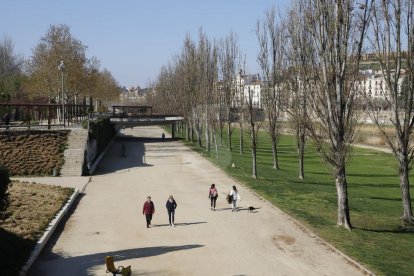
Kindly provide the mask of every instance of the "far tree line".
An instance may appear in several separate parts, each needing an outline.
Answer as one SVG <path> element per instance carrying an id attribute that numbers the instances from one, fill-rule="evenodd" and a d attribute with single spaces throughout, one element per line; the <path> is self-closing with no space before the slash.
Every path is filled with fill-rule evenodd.
<path id="1" fill-rule="evenodd" d="M 346 169 L 358 124 L 358 113 L 355 109 L 362 104 L 368 107 L 370 118 L 377 124 L 397 160 L 402 203 L 402 221 L 414 223 L 411 205 L 409 174 L 412 165 L 414 150 L 411 139 L 414 125 L 413 53 L 414 49 L 414 3 L 410 0 L 373 1 L 369 0 L 358 1 L 350 0 L 339 1 L 331 0 L 294 0 L 286 11 L 277 12 L 275 8 L 268 9 L 263 18 L 257 21 L 256 30 L 258 46 L 257 61 L 261 69 L 262 103 L 263 111 L 254 107 L 252 90 L 245 93 L 242 81 L 246 60 L 238 44 L 237 34 L 232 33 L 221 39 L 210 39 L 201 28 L 195 41 L 188 34 L 184 40 L 181 52 L 173 56 L 170 62 L 162 68 L 148 101 L 164 112 L 178 113 L 184 116 L 185 123 L 184 136 L 189 140 L 196 140 L 199 146 L 204 146 L 206 151 L 214 151 L 218 159 L 218 146 L 224 146 L 222 133 L 227 130 L 227 148 L 232 150 L 231 136 L 237 124 L 240 134 L 239 152 L 243 155 L 243 129 L 248 130 L 252 160 L 252 178 L 258 178 L 256 161 L 257 137 L 259 129 L 264 128 L 269 134 L 272 142 L 273 164 L 276 175 L 279 168 L 278 145 L 285 113 L 295 133 L 299 161 L 298 178 L 305 179 L 304 149 L 307 138 L 311 138 L 322 158 L 331 169 L 337 192 L 337 225 L 352 230 L 347 186 Z M 385 100 L 391 111 L 391 123 L 394 129 L 393 135 L 385 130 L 374 102 L 367 94 L 357 89 L 361 77 L 360 66 L 363 53 L 368 53 L 378 64 L 388 92 L 385 96 Z M 404 78 L 404 93 L 400 92 L 399 84 Z"/>
<path id="2" fill-rule="evenodd" d="M 121 88 L 108 69 L 101 69 L 98 58 L 86 56 L 87 46 L 71 34 L 69 26 L 65 25 L 51 25 L 34 48 L 30 57 L 25 58 L 15 54 L 12 38 L 4 37 L 0 44 L 0 103 L 24 103 L 28 102 L 45 103 L 62 103 L 62 94 L 65 103 L 78 104 L 82 103 L 88 96 L 103 102 L 109 102 L 115 99 L 119 99 Z M 63 94 L 62 91 L 62 72 L 63 76 Z M 64 66 L 59 68 L 62 62 Z"/>

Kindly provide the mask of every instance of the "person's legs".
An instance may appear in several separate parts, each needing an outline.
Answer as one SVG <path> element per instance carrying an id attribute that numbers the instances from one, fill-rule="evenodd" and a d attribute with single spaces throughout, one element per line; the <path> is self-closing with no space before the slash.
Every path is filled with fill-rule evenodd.
<path id="1" fill-rule="evenodd" d="M 149 217 L 149 225 L 151 225 L 152 218 L 152 214 L 150 214 Z"/>
<path id="2" fill-rule="evenodd" d="M 168 211 L 169 223 L 171 226 L 172 224 L 171 220 L 172 214 L 172 212 L 170 211 Z"/>
<path id="3" fill-rule="evenodd" d="M 212 205 L 214 206 L 212 206 L 214 209 L 215 211 L 216 205 L 217 197 L 214 197 L 213 200 Z"/>
<path id="4" fill-rule="evenodd" d="M 171 218 L 172 226 L 176 226 L 174 224 L 174 221 L 175 211 L 172 211 L 171 214 Z"/>
<path id="5" fill-rule="evenodd" d="M 146 217 L 147 228 L 149 228 L 150 224 L 151 217 L 150 219 L 150 216 L 152 216 L 147 214 L 145 215 Z"/>
<path id="6" fill-rule="evenodd" d="M 232 211 L 235 211 L 236 209 L 236 200 L 233 199 L 232 202 Z"/>
<path id="7" fill-rule="evenodd" d="M 211 196 L 210 198 L 211 202 L 211 208 L 213 208 L 214 197 Z"/>

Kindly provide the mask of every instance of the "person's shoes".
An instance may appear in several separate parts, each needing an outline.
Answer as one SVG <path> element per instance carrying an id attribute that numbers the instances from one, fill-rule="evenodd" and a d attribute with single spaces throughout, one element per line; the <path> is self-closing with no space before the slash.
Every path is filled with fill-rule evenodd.
<path id="1" fill-rule="evenodd" d="M 173 224 L 171 225 L 174 227 L 177 225 Z"/>
<path id="2" fill-rule="evenodd" d="M 215 211 L 217 209 L 214 208 L 213 210 Z"/>

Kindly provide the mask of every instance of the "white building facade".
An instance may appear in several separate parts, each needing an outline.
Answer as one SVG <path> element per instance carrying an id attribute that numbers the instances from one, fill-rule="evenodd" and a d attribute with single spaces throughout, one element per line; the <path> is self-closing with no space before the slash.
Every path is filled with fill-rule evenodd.
<path id="1" fill-rule="evenodd" d="M 235 99 L 233 105 L 234 106 L 239 106 L 243 103 L 244 104 L 248 103 L 251 99 L 253 107 L 260 108 L 262 107 L 261 91 L 261 87 L 262 83 L 259 74 L 245 74 L 239 73 L 236 77 L 235 81 L 236 89 Z"/>

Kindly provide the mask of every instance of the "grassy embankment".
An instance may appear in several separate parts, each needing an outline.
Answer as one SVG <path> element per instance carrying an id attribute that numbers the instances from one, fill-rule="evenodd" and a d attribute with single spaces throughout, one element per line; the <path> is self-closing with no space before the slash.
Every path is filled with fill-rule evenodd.
<path id="1" fill-rule="evenodd" d="M 258 160 L 258 180 L 251 179 L 251 154 L 248 144 L 249 135 L 245 135 L 244 155 L 239 154 L 238 130 L 234 130 L 232 140 L 234 149 L 230 152 L 224 145 L 219 151 L 220 158 L 216 158 L 213 144 L 210 153 L 204 153 L 205 149 L 198 148 L 195 143 L 187 143 L 197 151 L 203 151 L 206 158 L 274 204 L 300 221 L 324 239 L 377 274 L 392 275 L 414 275 L 414 225 L 404 225 L 399 219 L 402 209 L 398 175 L 396 163 L 392 155 L 371 150 L 355 148 L 347 168 L 347 175 L 351 220 L 354 227 L 352 232 L 336 227 L 337 204 L 336 191 L 333 178 L 327 165 L 323 163 L 313 147 L 308 142 L 305 158 L 305 180 L 301 181 L 298 177 L 298 162 L 295 145 L 295 139 L 291 136 L 282 136 L 278 148 L 280 170 L 272 170 L 272 158 L 270 141 L 266 133 L 261 132 L 259 137 Z M 237 168 L 230 167 L 233 162 Z"/>

